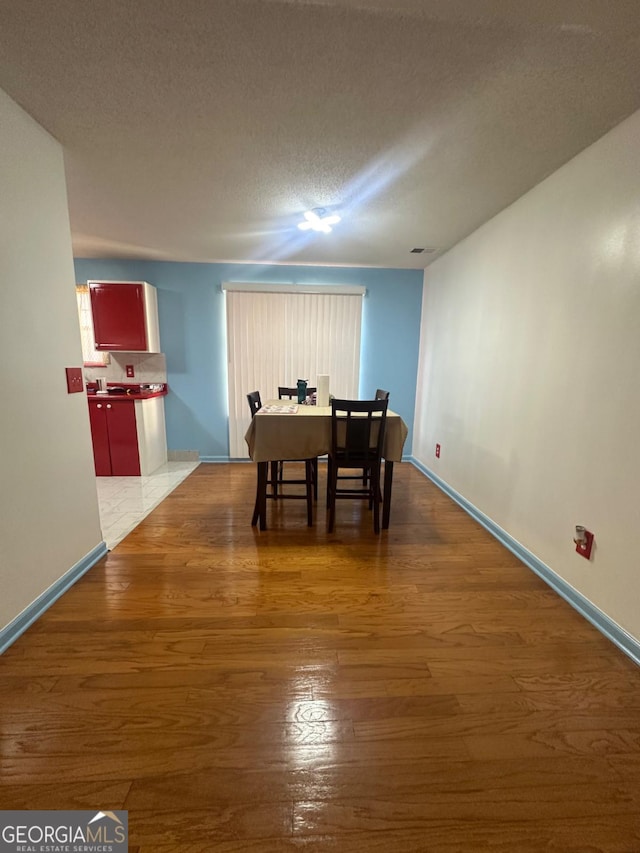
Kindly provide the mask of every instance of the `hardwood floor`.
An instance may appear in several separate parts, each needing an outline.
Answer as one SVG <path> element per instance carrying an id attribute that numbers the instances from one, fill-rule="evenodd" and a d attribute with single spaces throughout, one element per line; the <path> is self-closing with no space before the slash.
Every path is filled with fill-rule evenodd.
<path id="1" fill-rule="evenodd" d="M 254 465 L 202 465 L 0 658 L 0 800 L 2 809 L 128 809 L 132 853 L 327 851 L 357 853 L 585 851 L 640 852 L 640 670 L 410 464 L 396 465 L 390 530 L 375 537 L 367 509 L 357 501 L 338 505 L 335 534 L 326 535 L 324 501 L 320 496 L 314 528 L 307 528 L 304 501 L 269 502 L 270 529 L 262 533 L 250 527 L 255 485 Z M 325 468 L 319 466 L 323 496 Z"/>

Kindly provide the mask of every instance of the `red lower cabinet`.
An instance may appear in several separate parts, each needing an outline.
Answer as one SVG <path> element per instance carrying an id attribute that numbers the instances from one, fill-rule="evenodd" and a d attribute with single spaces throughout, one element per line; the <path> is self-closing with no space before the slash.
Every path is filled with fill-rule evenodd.
<path id="1" fill-rule="evenodd" d="M 95 471 L 97 476 L 111 476 L 111 462 L 109 446 L 109 440 L 107 424 L 107 415 L 106 402 L 98 402 L 93 400 L 89 400 L 89 411 L 94 459 Z"/>
<path id="2" fill-rule="evenodd" d="M 141 472 L 136 424 L 135 401 L 114 401 L 89 399 L 88 400 L 96 476 L 139 476 Z"/>

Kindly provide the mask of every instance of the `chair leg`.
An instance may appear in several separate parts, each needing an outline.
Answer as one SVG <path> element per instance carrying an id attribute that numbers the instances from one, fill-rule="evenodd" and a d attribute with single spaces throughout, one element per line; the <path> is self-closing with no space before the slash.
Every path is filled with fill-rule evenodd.
<path id="1" fill-rule="evenodd" d="M 257 476 L 256 497 L 251 525 L 256 526 L 259 520 L 261 530 L 266 530 L 266 495 L 268 475 L 268 462 L 261 462 L 256 464 L 257 472 Z"/>
<path id="2" fill-rule="evenodd" d="M 337 477 L 337 466 L 333 464 L 329 456 L 328 463 L 327 486 L 327 507 L 328 511 L 327 518 L 327 533 L 333 532 L 335 523 L 336 499 Z"/>
<path id="3" fill-rule="evenodd" d="M 306 497 L 307 507 L 307 524 L 310 528 L 313 523 L 313 460 L 308 458 L 305 462 Z"/>
<path id="4" fill-rule="evenodd" d="M 276 461 L 272 461 L 270 464 L 271 468 L 271 479 L 272 491 L 274 499 L 277 499 L 278 495 L 278 467 L 280 463 Z"/>
<path id="5" fill-rule="evenodd" d="M 316 457 L 312 460 L 313 470 L 313 479 L 314 499 L 317 503 L 318 493 L 318 458 Z"/>
<path id="6" fill-rule="evenodd" d="M 373 490 L 371 471 L 365 468 L 365 478 L 369 477 L 368 478 L 369 488 L 369 501 L 368 505 L 370 510 L 372 509 L 374 502 L 374 488 Z M 380 485 L 382 479 L 381 468 L 378 468 L 378 498 L 381 503 L 383 499 L 382 492 Z"/>
<path id="7" fill-rule="evenodd" d="M 370 481 L 371 493 L 373 497 L 373 512 L 374 530 L 375 534 L 379 534 L 380 530 L 380 466 L 376 465 L 370 469 Z"/>

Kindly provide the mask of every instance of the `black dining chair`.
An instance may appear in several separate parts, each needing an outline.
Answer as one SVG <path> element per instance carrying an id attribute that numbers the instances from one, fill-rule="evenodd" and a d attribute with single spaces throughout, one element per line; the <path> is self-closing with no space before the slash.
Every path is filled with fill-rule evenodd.
<path id="1" fill-rule="evenodd" d="M 312 508 L 314 489 L 313 458 L 304 460 L 274 460 L 270 462 L 271 473 L 265 482 L 266 498 L 277 499 L 304 499 L 307 503 L 307 525 L 312 527 L 313 519 L 313 512 Z M 291 479 L 283 480 L 279 478 L 278 472 L 284 461 L 303 461 L 305 465 L 305 479 Z M 259 391 L 248 393 L 247 398 L 250 407 L 252 420 L 262 407 Z M 257 523 L 259 513 L 261 484 L 258 476 L 255 506 L 252 521 L 252 526 Z M 284 493 L 278 488 L 282 485 L 305 485 L 305 494 L 295 493 Z M 272 493 L 267 492 L 270 484 Z"/>
<path id="2" fill-rule="evenodd" d="M 259 391 L 255 391 L 246 395 L 249 406 L 251 411 L 251 415 L 252 419 L 262 406 L 261 399 Z"/>
<path id="3" fill-rule="evenodd" d="M 389 400 L 389 391 L 381 389 L 376 389 L 374 400 Z M 338 479 L 343 480 L 349 480 L 360 479 L 360 475 L 346 474 L 348 475 L 339 475 Z M 367 471 L 365 470 L 361 475 L 363 487 L 367 485 Z"/>
<path id="4" fill-rule="evenodd" d="M 298 392 L 297 387 L 278 386 L 278 395 L 279 399 L 288 399 L 297 401 L 298 397 Z M 308 396 L 310 396 L 318 391 L 316 387 L 307 386 L 306 391 Z"/>
<path id="5" fill-rule="evenodd" d="M 380 530 L 380 520 L 379 515 L 381 499 L 380 483 L 382 454 L 388 405 L 388 400 L 373 400 L 363 401 L 334 399 L 332 403 L 331 444 L 328 457 L 327 506 L 328 510 L 327 531 L 332 533 L 335 525 L 336 501 L 342 499 L 366 499 L 373 510 L 373 524 L 376 535 Z M 339 471 L 344 468 L 360 470 L 368 481 L 357 486 L 347 487 L 340 484 Z"/>
<path id="6" fill-rule="evenodd" d="M 389 400 L 389 391 L 382 389 L 376 389 L 374 400 Z M 367 485 L 367 473 L 366 470 L 363 474 L 363 485 Z"/>
<path id="7" fill-rule="evenodd" d="M 278 386 L 278 399 L 298 400 L 298 392 L 297 387 Z M 312 459 L 313 467 L 313 476 L 314 498 L 317 502 L 318 488 L 318 459 L 316 457 Z M 280 461 L 278 468 L 278 480 L 281 485 L 291 481 L 284 479 L 284 461 Z M 317 392 L 317 388 L 308 386 L 306 390 L 308 397 Z"/>
<path id="8" fill-rule="evenodd" d="M 251 418 L 253 419 L 256 413 L 262 408 L 261 397 L 259 391 L 256 391 L 246 394 L 251 413 Z M 267 486 L 271 486 L 272 490 L 272 496 L 277 498 L 278 494 L 278 475 L 277 477 L 279 461 L 272 461 L 270 466 L 271 468 L 271 476 L 267 480 Z"/>

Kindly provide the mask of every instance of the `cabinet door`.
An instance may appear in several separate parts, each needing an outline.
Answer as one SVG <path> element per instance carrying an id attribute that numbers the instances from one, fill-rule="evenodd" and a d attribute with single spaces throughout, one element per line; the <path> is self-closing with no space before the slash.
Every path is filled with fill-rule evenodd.
<path id="1" fill-rule="evenodd" d="M 145 351 L 147 347 L 144 295 L 143 286 L 138 283 L 111 283 L 91 282 L 90 287 L 91 304 L 95 337 L 95 349 L 99 351 Z"/>
<path id="2" fill-rule="evenodd" d="M 107 416 L 106 403 L 95 400 L 89 400 L 89 411 L 92 441 L 93 445 L 94 460 L 95 472 L 97 476 L 110 476 L 112 472 L 109 445 L 109 439 L 107 425 Z"/>
<path id="3" fill-rule="evenodd" d="M 134 401 L 114 401 L 107 404 L 107 420 L 111 466 L 111 472 L 113 476 L 139 476 L 141 472 L 139 458 Z"/>

